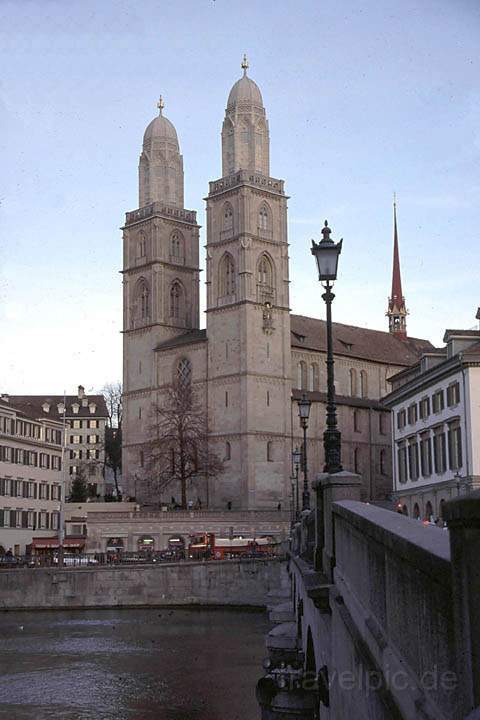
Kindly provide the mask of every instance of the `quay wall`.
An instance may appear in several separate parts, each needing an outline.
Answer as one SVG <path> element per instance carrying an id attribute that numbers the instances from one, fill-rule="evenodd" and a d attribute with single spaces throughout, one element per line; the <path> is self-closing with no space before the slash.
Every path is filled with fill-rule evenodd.
<path id="1" fill-rule="evenodd" d="M 278 559 L 256 559 L 201 562 L 163 563 L 157 565 L 80 567 L 76 568 L 25 568 L 0 571 L 0 610 L 97 608 L 201 605 L 265 607 L 269 601 L 268 595 L 288 587 L 289 581 L 285 561 Z"/>

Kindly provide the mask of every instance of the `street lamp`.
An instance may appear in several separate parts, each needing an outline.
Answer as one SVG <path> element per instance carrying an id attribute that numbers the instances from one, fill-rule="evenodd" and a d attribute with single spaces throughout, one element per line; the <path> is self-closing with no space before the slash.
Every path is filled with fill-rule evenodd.
<path id="1" fill-rule="evenodd" d="M 299 468 L 301 460 L 301 452 L 297 446 L 292 452 L 292 459 L 295 470 L 296 493 L 295 514 L 295 519 L 298 520 L 299 508 L 299 486 L 298 482 L 299 478 Z"/>
<path id="2" fill-rule="evenodd" d="M 326 219 L 322 232 L 322 240 L 317 244 L 313 239 L 311 251 L 316 260 L 318 271 L 319 280 L 323 285 L 325 292 L 322 297 L 326 304 L 327 342 L 327 394 L 326 427 L 324 434 L 324 441 L 325 461 L 324 472 L 331 474 L 342 471 L 341 458 L 341 434 L 337 426 L 337 420 L 335 400 L 334 369 L 331 305 L 335 296 L 332 291 L 331 284 L 337 277 L 338 260 L 341 253 L 343 238 L 336 245 L 330 237 L 331 230 Z"/>
<path id="3" fill-rule="evenodd" d="M 304 484 L 302 498 L 302 510 L 310 510 L 310 495 L 308 487 L 308 475 L 307 452 L 307 432 L 309 415 L 310 415 L 311 402 L 304 393 L 298 403 L 300 423 L 303 430 L 303 464 Z"/>

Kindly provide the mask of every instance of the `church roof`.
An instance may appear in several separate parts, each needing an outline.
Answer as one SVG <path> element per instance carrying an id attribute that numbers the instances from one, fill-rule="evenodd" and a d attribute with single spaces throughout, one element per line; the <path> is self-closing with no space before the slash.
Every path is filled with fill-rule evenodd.
<path id="1" fill-rule="evenodd" d="M 175 127 L 167 118 L 162 115 L 159 115 L 150 122 L 145 131 L 144 136 L 144 142 L 145 142 L 154 138 L 159 138 L 172 141 L 178 145 L 178 139 Z"/>
<path id="2" fill-rule="evenodd" d="M 416 362 L 424 352 L 428 352 L 434 349 L 433 345 L 427 340 L 412 338 L 400 339 L 391 333 L 338 323 L 333 323 L 333 350 L 336 355 L 402 366 L 409 366 Z M 323 320 L 291 314 L 291 341 L 292 347 L 323 352 L 327 351 L 327 343 L 326 322 Z"/>
<path id="3" fill-rule="evenodd" d="M 204 342 L 207 338 L 206 329 L 195 329 L 158 344 L 155 348 L 155 350 L 164 350 L 179 347 L 193 343 Z"/>
<path id="4" fill-rule="evenodd" d="M 246 55 L 244 55 L 243 61 L 241 66 L 243 70 L 243 77 L 238 80 L 233 86 L 229 94 L 227 104 L 227 108 L 237 104 L 248 104 L 263 107 L 263 99 L 259 88 L 253 80 L 247 76 L 248 62 Z"/>

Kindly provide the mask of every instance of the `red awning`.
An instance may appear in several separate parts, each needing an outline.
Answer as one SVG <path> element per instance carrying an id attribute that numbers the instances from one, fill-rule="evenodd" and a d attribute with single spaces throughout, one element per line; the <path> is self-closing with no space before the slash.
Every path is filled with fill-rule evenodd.
<path id="1" fill-rule="evenodd" d="M 36 537 L 32 538 L 32 548 L 39 549 L 54 549 L 59 547 L 58 537 Z M 64 539 L 63 546 L 73 548 L 83 548 L 85 544 L 85 538 L 68 538 L 68 537 Z"/>

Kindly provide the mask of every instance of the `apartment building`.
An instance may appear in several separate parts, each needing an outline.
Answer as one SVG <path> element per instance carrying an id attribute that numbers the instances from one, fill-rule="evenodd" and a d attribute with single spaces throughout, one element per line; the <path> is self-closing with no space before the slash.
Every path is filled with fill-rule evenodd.
<path id="1" fill-rule="evenodd" d="M 3 397 L 0 401 L 0 555 L 10 551 L 15 555 L 25 554 L 34 536 L 40 538 L 54 535 L 59 529 L 59 516 L 62 487 L 62 423 L 55 419 L 27 414 Z"/>
<path id="2" fill-rule="evenodd" d="M 395 499 L 399 510 L 415 518 L 435 521 L 442 516 L 442 504 L 450 499 L 480 487 L 480 330 L 447 330 L 444 337 L 445 348 L 425 353 L 417 364 L 391 377 L 392 391 L 383 401 L 392 411 L 392 426 Z"/>

